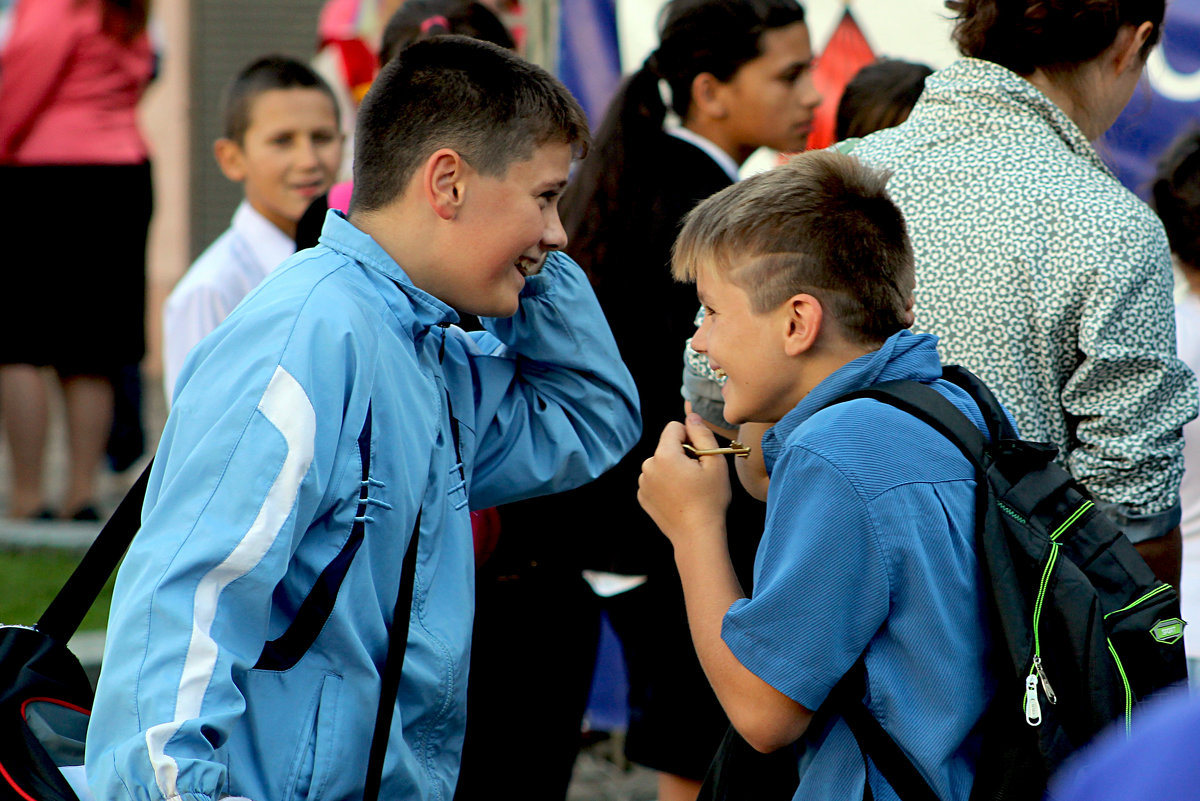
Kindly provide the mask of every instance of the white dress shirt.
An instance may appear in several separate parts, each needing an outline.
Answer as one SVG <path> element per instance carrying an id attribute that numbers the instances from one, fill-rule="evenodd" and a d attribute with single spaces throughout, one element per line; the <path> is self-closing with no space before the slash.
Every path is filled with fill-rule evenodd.
<path id="1" fill-rule="evenodd" d="M 200 255 L 168 297 L 164 307 L 163 329 L 164 345 L 164 390 L 168 404 L 172 401 L 176 381 L 187 355 L 196 344 L 206 336 L 280 263 L 295 252 L 295 244 L 291 238 L 243 200 L 233 216 L 231 226 Z"/>

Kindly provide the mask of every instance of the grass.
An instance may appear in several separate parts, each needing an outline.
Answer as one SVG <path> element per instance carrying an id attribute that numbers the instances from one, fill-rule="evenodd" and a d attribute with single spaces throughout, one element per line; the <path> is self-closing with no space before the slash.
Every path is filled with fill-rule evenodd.
<path id="1" fill-rule="evenodd" d="M 33 625 L 56 595 L 82 557 L 83 551 L 55 548 L 21 548 L 0 550 L 0 623 Z M 100 596 L 83 621 L 80 631 L 103 630 L 106 625 L 114 580 L 110 578 Z"/>

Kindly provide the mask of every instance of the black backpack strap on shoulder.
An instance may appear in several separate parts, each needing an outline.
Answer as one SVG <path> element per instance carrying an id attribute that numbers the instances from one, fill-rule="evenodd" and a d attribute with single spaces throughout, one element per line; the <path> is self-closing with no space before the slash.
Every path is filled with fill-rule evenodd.
<path id="1" fill-rule="evenodd" d="M 999 401 L 989 387 L 973 373 L 960 365 L 945 365 L 942 378 L 967 392 L 975 402 L 986 424 L 993 441 L 1004 439 L 1013 440 L 1019 439 L 1017 432 Z"/>
<path id="2" fill-rule="evenodd" d="M 39 620 L 36 627 L 39 631 L 60 642 L 66 643 L 78 628 L 122 558 L 140 527 L 142 509 L 149 477 L 153 464 L 153 458 L 119 504 L 77 566 Z"/>
<path id="3" fill-rule="evenodd" d="M 880 383 L 839 397 L 831 402 L 828 406 L 860 398 L 871 398 L 890 405 L 908 413 L 932 427 L 956 445 L 966 458 L 974 464 L 979 472 L 984 469 L 987 443 L 982 433 L 968 417 L 936 390 L 917 381 L 901 380 Z"/>
<path id="4" fill-rule="evenodd" d="M 411 538 L 403 560 L 401 576 L 393 617 L 384 669 L 381 679 L 381 693 L 370 750 L 363 799 L 367 801 L 377 801 L 381 785 L 383 768 L 405 655 L 415 583 L 415 575 L 422 510 L 418 511 Z"/>
<path id="5" fill-rule="evenodd" d="M 829 700 L 834 704 L 833 710 L 841 714 L 853 733 L 865 757 L 869 757 L 902 801 L 941 801 L 925 778 L 895 741 L 869 711 L 862 700 L 866 678 L 865 666 L 861 659 L 847 672 L 831 692 Z M 868 782 L 863 793 L 865 798 L 873 798 Z"/>

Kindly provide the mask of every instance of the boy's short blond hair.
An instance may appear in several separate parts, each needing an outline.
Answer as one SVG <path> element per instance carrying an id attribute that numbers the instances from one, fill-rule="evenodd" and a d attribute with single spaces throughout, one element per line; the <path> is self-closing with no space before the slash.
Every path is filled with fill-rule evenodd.
<path id="1" fill-rule="evenodd" d="M 709 271 L 747 291 L 754 312 L 767 312 L 797 294 L 813 294 L 832 315 L 850 340 L 861 343 L 878 343 L 907 326 L 915 280 L 913 252 L 902 214 L 884 190 L 889 173 L 867 167 L 851 156 L 829 151 L 813 151 L 794 156 L 787 164 L 743 180 L 703 201 L 689 214 L 674 247 L 672 271 L 677 281 L 692 282 L 700 272 Z"/>

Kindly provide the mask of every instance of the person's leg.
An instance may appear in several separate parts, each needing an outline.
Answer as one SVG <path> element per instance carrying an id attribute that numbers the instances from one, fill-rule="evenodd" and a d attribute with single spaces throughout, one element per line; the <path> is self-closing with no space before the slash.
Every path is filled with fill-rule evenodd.
<path id="1" fill-rule="evenodd" d="M 42 486 L 48 414 L 47 410 L 48 394 L 42 368 L 26 364 L 9 364 L 0 367 L 0 415 L 4 418 L 10 453 L 12 480 L 8 515 L 14 518 L 31 517 L 43 508 Z"/>
<path id="2" fill-rule="evenodd" d="M 61 377 L 64 393 L 68 432 L 69 464 L 67 489 L 61 508 L 61 517 L 69 518 L 95 503 L 96 475 L 104 456 L 112 425 L 114 398 L 112 385 L 107 377 L 91 375 L 66 375 Z"/>

